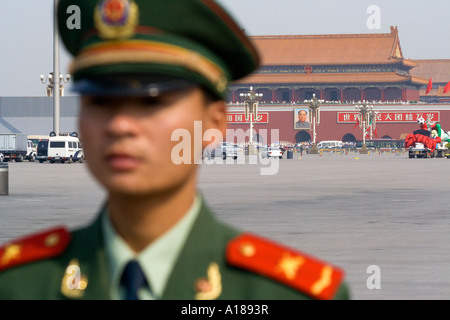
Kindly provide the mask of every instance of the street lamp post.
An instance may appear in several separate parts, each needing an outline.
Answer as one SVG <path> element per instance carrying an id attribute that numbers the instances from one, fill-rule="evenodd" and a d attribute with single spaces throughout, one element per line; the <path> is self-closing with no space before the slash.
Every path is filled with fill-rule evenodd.
<path id="1" fill-rule="evenodd" d="M 368 152 L 367 146 L 366 143 L 366 123 L 369 119 L 370 114 L 373 112 L 373 107 L 372 105 L 368 105 L 366 101 L 363 101 L 361 105 L 357 105 L 356 108 L 358 110 L 360 117 L 360 127 L 362 127 L 363 139 L 363 143 L 362 147 L 360 151 L 361 154 L 367 154 Z"/>
<path id="2" fill-rule="evenodd" d="M 54 110 L 53 117 L 53 131 L 59 136 L 60 128 L 59 122 L 60 118 L 60 97 L 64 95 L 64 83 L 68 83 L 70 79 L 70 75 L 63 76 L 62 74 L 59 74 L 59 77 L 55 77 L 55 72 L 50 72 L 48 76 L 41 75 L 40 78 L 41 82 L 46 85 L 46 93 L 47 97 L 53 97 L 53 107 L 54 105 L 53 112 Z"/>
<path id="3" fill-rule="evenodd" d="M 259 102 L 258 99 L 264 95 L 261 93 L 256 93 L 253 89 L 253 87 L 250 87 L 250 91 L 246 93 L 241 93 L 240 96 L 246 99 L 244 100 L 245 110 L 245 120 L 250 122 L 250 135 L 249 140 L 250 138 L 249 145 L 248 149 L 250 154 L 255 154 L 255 148 L 253 142 L 253 120 L 257 119 L 258 111 L 258 106 Z"/>
<path id="4" fill-rule="evenodd" d="M 324 103 L 324 100 L 317 99 L 314 92 L 312 99 L 304 101 L 309 103 L 309 111 L 310 123 L 312 123 L 313 127 L 313 144 L 310 150 L 311 155 L 312 154 L 318 154 L 319 150 L 317 149 L 316 140 L 316 125 L 319 125 L 320 121 L 320 103 Z"/>
<path id="5" fill-rule="evenodd" d="M 60 91 L 58 90 L 60 87 L 60 79 L 59 74 L 60 76 L 59 59 L 59 40 L 57 24 L 57 10 L 58 0 L 54 0 L 54 20 L 53 33 L 54 49 L 53 70 L 54 74 L 53 81 L 54 81 L 53 86 L 54 90 L 53 91 L 54 111 L 53 126 L 54 132 L 59 136 L 60 130 Z"/>
<path id="6" fill-rule="evenodd" d="M 46 78 L 41 74 L 41 81 L 44 85 L 48 81 L 47 90 L 47 96 L 53 96 L 53 130 L 58 136 L 60 131 L 60 98 L 63 94 L 63 87 L 62 83 L 69 81 L 70 76 L 63 77 L 60 73 L 59 62 L 59 35 L 57 25 L 57 12 L 58 0 L 54 0 L 53 21 L 53 61 L 53 72 Z"/>
<path id="7" fill-rule="evenodd" d="M 43 75 L 40 76 L 41 82 L 46 85 L 46 89 L 47 97 L 54 97 L 54 89 L 57 85 L 55 84 L 54 77 L 54 73 L 50 72 L 48 76 L 46 77 Z M 59 87 L 60 85 L 59 93 L 60 97 L 64 96 L 64 83 L 68 83 L 70 79 L 70 75 L 62 76 L 64 75 L 60 74 L 59 79 Z"/>

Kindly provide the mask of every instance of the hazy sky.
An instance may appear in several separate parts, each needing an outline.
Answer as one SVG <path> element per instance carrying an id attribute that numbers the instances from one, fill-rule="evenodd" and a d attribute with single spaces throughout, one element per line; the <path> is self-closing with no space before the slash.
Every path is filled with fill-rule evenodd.
<path id="1" fill-rule="evenodd" d="M 402 50 L 405 57 L 412 59 L 450 59 L 450 0 L 298 0 L 218 0 L 238 21 L 249 35 L 285 35 L 328 34 L 377 33 L 390 33 L 390 26 L 398 26 Z M 48 75 L 53 69 L 53 0 L 0 0 L 0 96 L 45 96 L 45 86 L 40 81 L 40 74 Z M 60 64 L 61 72 L 66 74 L 70 57 L 61 45 Z M 78 0 L 73 0 L 75 5 Z"/>

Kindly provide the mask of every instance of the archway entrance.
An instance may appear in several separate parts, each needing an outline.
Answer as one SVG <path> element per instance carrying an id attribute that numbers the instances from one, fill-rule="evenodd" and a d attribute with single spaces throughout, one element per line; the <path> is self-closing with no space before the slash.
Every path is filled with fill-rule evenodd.
<path id="1" fill-rule="evenodd" d="M 343 142 L 356 142 L 356 138 L 353 134 L 347 133 L 349 134 L 345 134 L 342 139 Z"/>
<path id="2" fill-rule="evenodd" d="M 296 143 L 307 142 L 311 141 L 311 135 L 306 131 L 302 130 L 302 131 L 297 132 L 295 136 L 295 141 Z"/>

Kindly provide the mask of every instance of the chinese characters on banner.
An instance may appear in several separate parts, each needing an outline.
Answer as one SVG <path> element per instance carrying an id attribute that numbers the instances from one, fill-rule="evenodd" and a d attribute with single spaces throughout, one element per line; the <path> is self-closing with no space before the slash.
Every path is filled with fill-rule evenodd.
<path id="1" fill-rule="evenodd" d="M 440 122 L 440 115 L 439 111 L 416 111 L 412 112 L 398 111 L 399 112 L 393 111 L 395 112 L 379 112 L 376 116 L 376 122 L 416 122 L 421 117 L 432 122 Z M 337 112 L 337 123 L 356 123 L 359 116 L 359 112 Z"/>
<path id="2" fill-rule="evenodd" d="M 228 113 L 227 116 L 227 122 L 230 124 L 235 124 L 250 123 L 250 119 L 245 120 L 245 113 Z M 249 114 L 252 118 L 254 123 L 268 123 L 268 117 L 269 119 L 268 113 L 258 113 L 256 119 L 253 119 L 253 114 Z"/>

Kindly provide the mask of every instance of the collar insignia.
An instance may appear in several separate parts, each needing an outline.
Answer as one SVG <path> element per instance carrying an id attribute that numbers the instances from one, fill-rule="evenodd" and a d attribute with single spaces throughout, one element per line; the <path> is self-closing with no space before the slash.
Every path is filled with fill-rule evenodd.
<path id="1" fill-rule="evenodd" d="M 61 285 L 61 293 L 65 296 L 69 298 L 81 298 L 84 294 L 87 287 L 88 281 L 87 277 L 81 273 L 81 270 L 77 259 L 72 259 L 66 269 L 65 274 L 62 280 Z"/>
<path id="2" fill-rule="evenodd" d="M 195 288 L 196 292 L 195 299 L 198 300 L 213 300 L 218 298 L 222 291 L 221 276 L 218 264 L 214 262 L 209 265 L 207 272 L 207 278 L 202 278 L 198 279 L 195 283 Z"/>

